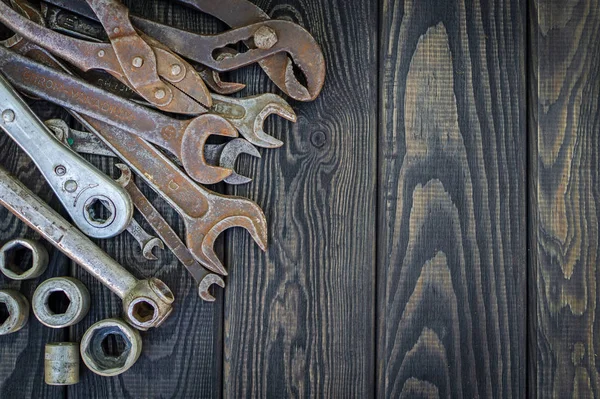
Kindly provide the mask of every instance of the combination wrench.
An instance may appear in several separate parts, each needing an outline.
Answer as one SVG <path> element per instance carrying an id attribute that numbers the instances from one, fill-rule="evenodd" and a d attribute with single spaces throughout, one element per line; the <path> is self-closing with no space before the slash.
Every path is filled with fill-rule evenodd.
<path id="1" fill-rule="evenodd" d="M 161 280 L 154 278 L 143 280 L 138 280 L 79 231 L 5 170 L 0 167 L 0 203 L 72 260 L 81 266 L 93 276 L 122 299 L 125 318 L 130 324 L 141 330 L 159 326 L 172 313 L 173 293 Z"/>
<path id="2" fill-rule="evenodd" d="M 103 156 L 108 157 L 117 157 L 95 134 L 88 132 L 72 129 L 61 119 L 51 119 L 44 122 L 55 135 L 59 141 L 66 145 L 79 154 L 86 154 Z M 258 158 L 262 158 L 257 149 L 246 140 L 238 138 L 222 144 L 207 144 L 204 148 L 205 157 L 208 163 L 233 170 L 237 159 L 241 154 L 246 154 Z M 237 185 L 246 184 L 252 181 L 252 179 L 235 172 L 223 181 L 231 185 Z M 169 157 L 172 161 L 178 164 L 178 160 L 174 157 Z"/>
<path id="3" fill-rule="evenodd" d="M 125 230 L 133 216 L 133 206 L 130 198 L 126 191 L 75 153 L 62 145 L 32 111 L 4 77 L 0 75 L 0 127 L 26 152 L 36 165 L 75 223 L 85 234 L 97 238 L 108 238 L 113 237 Z M 108 218 L 99 218 L 94 210 L 101 205 L 107 209 Z"/>

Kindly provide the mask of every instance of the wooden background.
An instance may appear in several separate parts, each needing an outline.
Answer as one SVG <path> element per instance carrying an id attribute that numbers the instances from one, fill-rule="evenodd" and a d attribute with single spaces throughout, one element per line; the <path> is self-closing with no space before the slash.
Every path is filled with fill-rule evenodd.
<path id="1" fill-rule="evenodd" d="M 92 291 L 92 311 L 77 327 L 61 330 L 45 329 L 34 317 L 20 333 L 0 338 L 0 397 L 164 398 L 171 397 L 482 397 L 600 397 L 600 376 L 596 362 L 600 341 L 597 336 L 598 268 L 600 113 L 600 6 L 597 0 L 364 0 L 251 0 L 273 17 L 292 20 L 307 28 L 322 46 L 329 70 L 323 94 L 313 103 L 292 103 L 300 118 L 295 125 L 270 117 L 267 130 L 287 144 L 279 150 L 261 150 L 263 159 L 242 159 L 238 168 L 255 179 L 252 185 L 214 189 L 254 199 L 264 208 L 269 224 L 269 252 L 262 253 L 243 230 L 228 231 L 218 246 L 229 272 L 227 290 L 217 292 L 217 303 L 205 304 L 196 297 L 193 281 L 166 250 L 157 262 L 146 262 L 127 234 L 98 244 L 138 276 L 156 276 L 167 282 L 177 296 L 175 314 L 161 327 L 143 334 L 145 351 L 130 372 L 114 378 L 101 378 L 84 369 L 80 385 L 64 388 L 43 384 L 43 347 L 48 341 L 78 341 L 89 326 L 99 320 L 120 315 L 120 300 L 54 250 L 49 270 L 41 279 L 19 284 L 0 276 L 0 288 L 16 288 L 30 298 L 39 281 L 51 276 L 72 275 L 82 280 Z M 133 11 L 174 26 L 207 34 L 225 29 L 221 23 L 164 0 L 126 1 Z M 0 135 L 0 162 L 60 211 L 60 206 L 29 161 L 7 137 Z M 243 95 L 277 90 L 256 66 L 229 74 L 228 79 L 249 84 Z M 0 209 L 0 241 L 33 233 L 6 211 Z M 182 233 L 177 215 L 145 186 L 149 198 Z M 44 102 L 31 102 L 42 118 L 66 114 Z M 90 157 L 93 163 L 116 178 L 113 160 Z"/>

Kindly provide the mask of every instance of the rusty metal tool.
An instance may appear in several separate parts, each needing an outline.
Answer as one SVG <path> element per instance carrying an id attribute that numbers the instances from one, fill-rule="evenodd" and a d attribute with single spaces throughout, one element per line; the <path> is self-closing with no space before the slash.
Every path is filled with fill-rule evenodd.
<path id="1" fill-rule="evenodd" d="M 112 125 L 164 148 L 179 158 L 186 172 L 197 181 L 204 184 L 214 184 L 222 181 L 232 174 L 233 170 L 210 165 L 205 160 L 203 149 L 209 136 L 214 134 L 229 137 L 238 137 L 238 132 L 234 126 L 222 117 L 212 114 L 204 114 L 190 120 L 175 119 L 111 94 L 72 76 L 49 67 L 17 54 L 0 45 L 0 67 L 8 79 L 21 86 L 26 85 L 28 93 Z"/>
<path id="2" fill-rule="evenodd" d="M 234 227 L 244 227 L 263 251 L 267 248 L 267 230 L 265 215 L 257 204 L 244 198 L 226 196 L 214 193 L 196 184 L 160 151 L 146 142 L 115 127 L 88 117 L 75 114 L 76 118 L 89 130 L 97 133 L 110 148 L 122 159 L 155 191 L 160 195 L 179 213 L 186 228 L 185 242 L 195 259 L 209 270 L 225 276 L 227 272 L 218 258 L 213 247 L 216 239 L 224 230 Z"/>
<path id="3" fill-rule="evenodd" d="M 47 128 L 31 110 L 4 77 L 0 75 L 0 129 L 4 130 L 32 159 L 77 226 L 87 235 L 97 238 L 110 238 L 124 231 L 132 218 L 133 206 L 128 194 L 119 186 L 75 153 L 61 145 Z M 99 205 L 106 207 L 108 216 L 100 219 L 93 211 Z"/>
<path id="4" fill-rule="evenodd" d="M 266 148 L 277 148 L 283 145 L 283 142 L 265 133 L 263 129 L 264 122 L 269 115 L 276 114 L 295 123 L 297 117 L 290 105 L 280 97 L 273 94 L 264 94 L 256 96 L 240 99 L 231 98 L 217 95 L 212 95 L 213 103 L 211 111 L 224 117 L 233 124 L 244 137 L 254 145 Z M 77 25 L 82 32 L 98 32 L 98 28 L 94 28 L 93 23 L 87 26 L 85 22 L 78 20 Z M 231 52 L 219 54 L 219 57 L 240 60 L 240 55 Z M 212 59 L 214 51 L 210 48 L 194 50 L 199 54 L 205 54 Z M 173 46 L 183 43 L 190 43 L 192 38 L 174 40 Z M 119 95 L 125 91 L 118 87 L 113 87 Z M 136 93 L 132 91 L 126 96 L 130 98 Z M 70 30 L 65 26 L 62 30 L 69 32 Z M 293 37 L 297 36 L 300 32 L 295 32 Z M 104 78 L 95 76 L 105 82 Z M 157 36 L 157 32 L 153 32 L 153 36 Z M 159 26 L 170 29 L 159 24 L 155 26 Z M 69 26 L 76 25 L 71 22 Z M 190 46 L 186 44 L 186 49 Z M 279 23 L 284 21 L 275 21 Z"/>
<path id="5" fill-rule="evenodd" d="M 264 148 L 277 148 L 282 146 L 283 142 L 267 134 L 264 130 L 266 119 L 271 115 L 277 115 L 292 122 L 297 122 L 297 117 L 291 106 L 282 98 L 274 94 L 268 93 L 250 97 L 235 98 L 212 94 L 213 104 L 211 112 L 224 118 L 232 124 L 244 138 L 256 146 Z M 135 101 L 140 97 L 117 81 L 111 82 L 110 77 L 97 74 L 90 75 L 86 74 L 83 78 L 96 86 L 102 87 L 111 92 Z M 205 156 L 209 164 L 217 164 L 209 160 L 205 146 Z"/>
<path id="6" fill-rule="evenodd" d="M 198 294 L 204 301 L 211 302 L 215 301 L 214 297 L 210 292 L 210 287 L 216 284 L 223 288 L 225 287 L 225 281 L 218 275 L 211 273 L 197 262 L 183 242 L 176 233 L 141 191 L 134 183 L 131 170 L 125 164 L 117 164 L 116 166 L 122 173 L 117 182 L 129 192 L 136 207 L 161 238 L 194 278 L 198 285 Z"/>
<path id="7" fill-rule="evenodd" d="M 135 26 L 167 46 L 178 54 L 221 72 L 240 68 L 246 65 L 258 62 L 274 83 L 289 96 L 300 101 L 310 101 L 315 99 L 320 93 L 324 84 L 326 68 L 322 51 L 310 33 L 295 23 L 279 20 L 270 20 L 269 16 L 258 7 L 246 0 L 177 0 L 182 4 L 214 16 L 234 28 L 220 35 L 206 36 L 181 30 L 132 15 L 131 20 Z M 86 6 L 85 2 L 68 0 L 45 0 L 55 5 L 93 19 L 95 15 Z M 224 48 L 244 40 L 250 50 L 225 59 L 219 59 L 213 56 L 215 50 Z M 306 86 L 295 76 L 298 70 L 302 72 L 306 81 Z"/>
<path id="8" fill-rule="evenodd" d="M 302 84 L 295 75 L 293 62 L 286 53 L 278 53 L 260 61 L 259 64 L 272 81 L 289 96 L 299 101 L 312 101 L 319 95 L 324 85 L 326 68 L 321 49 L 314 56 L 314 66 L 318 73 L 305 76 L 308 85 Z M 212 15 L 234 28 L 247 26 L 255 23 L 270 20 L 269 16 L 256 5 L 246 0 L 176 0 L 179 2 L 202 12 Z"/>
<path id="9" fill-rule="evenodd" d="M 158 326 L 169 316 L 172 311 L 171 305 L 174 299 L 172 292 L 163 282 L 155 278 L 144 280 L 138 280 L 97 246 L 77 229 L 71 225 L 25 186 L 6 171 L 0 167 L 0 203 L 67 256 L 82 267 L 123 300 L 123 308 L 127 321 L 135 327 L 143 330 Z"/>
<path id="10" fill-rule="evenodd" d="M 82 39 L 87 40 L 101 42 L 109 40 L 103 27 L 93 19 L 93 12 L 84 2 L 80 2 L 84 9 L 89 12 L 88 16 L 81 15 L 75 11 L 71 11 L 53 4 L 41 2 L 41 12 L 44 17 L 45 23 L 48 28 Z M 229 82 L 223 81 L 219 72 L 197 63 L 194 67 L 210 89 L 219 94 L 228 95 L 238 92 L 247 86 L 241 83 Z M 223 58 L 232 58 L 237 52 L 230 48 L 223 48 L 216 56 L 217 61 Z M 71 3 L 71 7 L 77 9 L 82 7 L 74 6 Z"/>
<path id="11" fill-rule="evenodd" d="M 124 24 L 128 15 L 125 7 L 117 7 L 118 23 L 110 24 L 111 18 L 106 8 L 102 7 L 103 1 L 99 0 L 97 5 L 102 11 L 102 18 L 111 29 L 108 35 L 113 44 L 90 42 L 67 36 L 51 30 L 39 24 L 44 22 L 41 14 L 24 0 L 12 1 L 26 17 L 0 1 L 0 21 L 21 36 L 63 59 L 82 70 L 100 69 L 106 71 L 134 90 L 147 101 L 163 111 L 185 114 L 199 114 L 205 112 L 212 105 L 209 93 L 202 79 L 192 67 L 180 57 L 162 48 L 152 47 L 130 27 Z M 34 14 L 36 22 L 27 18 Z"/>
<path id="12" fill-rule="evenodd" d="M 162 240 L 147 233 L 139 223 L 135 219 L 131 219 L 133 220 L 127 228 L 127 230 L 138 243 L 142 251 L 142 255 L 149 260 L 157 260 L 158 258 L 153 254 L 153 249 L 156 248 L 164 249 L 164 244 Z"/>
<path id="13" fill-rule="evenodd" d="M 213 106 L 212 110 L 216 113 L 224 117 L 235 126 L 239 133 L 247 140 L 254 145 L 265 148 L 277 148 L 283 146 L 283 142 L 267 134 L 263 129 L 264 124 L 268 116 L 273 115 L 277 115 L 292 122 L 297 122 L 297 117 L 291 106 L 280 97 L 273 94 L 263 94 L 261 95 L 244 98 L 233 98 L 217 95 L 213 95 Z"/>
<path id="14" fill-rule="evenodd" d="M 87 154 L 111 157 L 118 157 L 94 134 L 89 132 L 79 131 L 71 128 L 61 119 L 52 119 L 44 122 L 56 136 L 58 140 L 62 142 L 76 152 L 82 154 Z M 241 154 L 246 154 L 258 158 L 262 157 L 256 148 L 246 140 L 238 138 L 222 144 L 209 144 L 205 145 L 204 152 L 207 162 L 212 165 L 218 165 L 223 168 L 234 169 L 236 161 Z M 234 172 L 223 182 L 233 185 L 238 185 L 250 183 L 252 179 Z M 170 157 L 171 161 L 178 163 L 176 158 Z"/>

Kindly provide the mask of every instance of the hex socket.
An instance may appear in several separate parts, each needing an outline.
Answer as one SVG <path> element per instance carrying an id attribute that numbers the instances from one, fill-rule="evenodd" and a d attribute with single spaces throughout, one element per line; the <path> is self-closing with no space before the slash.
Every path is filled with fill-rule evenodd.
<path id="1" fill-rule="evenodd" d="M 7 242 L 0 250 L 0 271 L 7 277 L 14 280 L 25 280 L 37 278 L 43 274 L 46 270 L 48 265 L 49 257 L 47 250 L 40 242 L 28 239 L 18 238 Z M 19 270 L 14 258 L 18 249 L 22 248 L 31 251 L 32 257 L 32 263 L 30 268 L 26 270 Z"/>
<path id="2" fill-rule="evenodd" d="M 102 376 L 114 376 L 122 374 L 133 366 L 137 361 L 141 353 L 142 347 L 142 341 L 141 336 L 138 331 L 134 329 L 124 321 L 119 319 L 107 319 L 96 323 L 87 330 L 82 338 L 80 349 L 81 357 L 88 368 L 93 372 Z M 119 337 L 122 341 L 124 346 L 122 353 L 113 355 L 107 353 L 102 343 L 111 335 Z"/>
<path id="3" fill-rule="evenodd" d="M 78 323 L 87 315 L 90 305 L 90 295 L 88 290 L 83 283 L 76 279 L 69 277 L 58 277 L 47 280 L 40 284 L 34 293 L 32 300 L 32 309 L 37 319 L 46 326 L 52 328 L 62 328 L 74 325 Z M 51 295 L 56 294 L 64 294 L 69 302 L 67 309 L 63 312 L 54 311 L 51 307 L 50 303 Z"/>
<path id="4" fill-rule="evenodd" d="M 45 359 L 44 366 L 45 380 L 46 384 L 60 386 L 77 384 L 79 380 L 80 367 L 79 344 L 75 343 L 50 343 L 45 346 Z"/>
<path id="5" fill-rule="evenodd" d="M 0 320 L 0 335 L 7 335 L 18 331 L 26 325 L 29 315 L 29 301 L 20 293 L 13 290 L 0 290 L 0 304 L 4 305 L 8 314 L 3 317 L 4 320 Z"/>

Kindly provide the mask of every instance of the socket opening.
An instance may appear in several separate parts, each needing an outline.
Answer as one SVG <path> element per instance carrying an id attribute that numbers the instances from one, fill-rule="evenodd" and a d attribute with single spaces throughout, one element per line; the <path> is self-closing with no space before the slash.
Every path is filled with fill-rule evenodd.
<path id="1" fill-rule="evenodd" d="M 47 305 L 49 310 L 51 314 L 58 315 L 66 314 L 71 304 L 71 301 L 68 295 L 62 290 L 57 290 L 51 292 L 48 296 L 48 300 Z"/>
<path id="2" fill-rule="evenodd" d="M 136 302 L 133 306 L 132 311 L 132 315 L 138 322 L 143 323 L 148 323 L 152 321 L 156 316 L 156 309 L 153 303 L 143 300 Z"/>
<path id="3" fill-rule="evenodd" d="M 33 253 L 31 249 L 21 244 L 16 244 L 10 248 L 3 254 L 4 258 L 4 264 L 6 269 L 19 276 L 21 276 L 31 270 L 33 266 Z"/>

